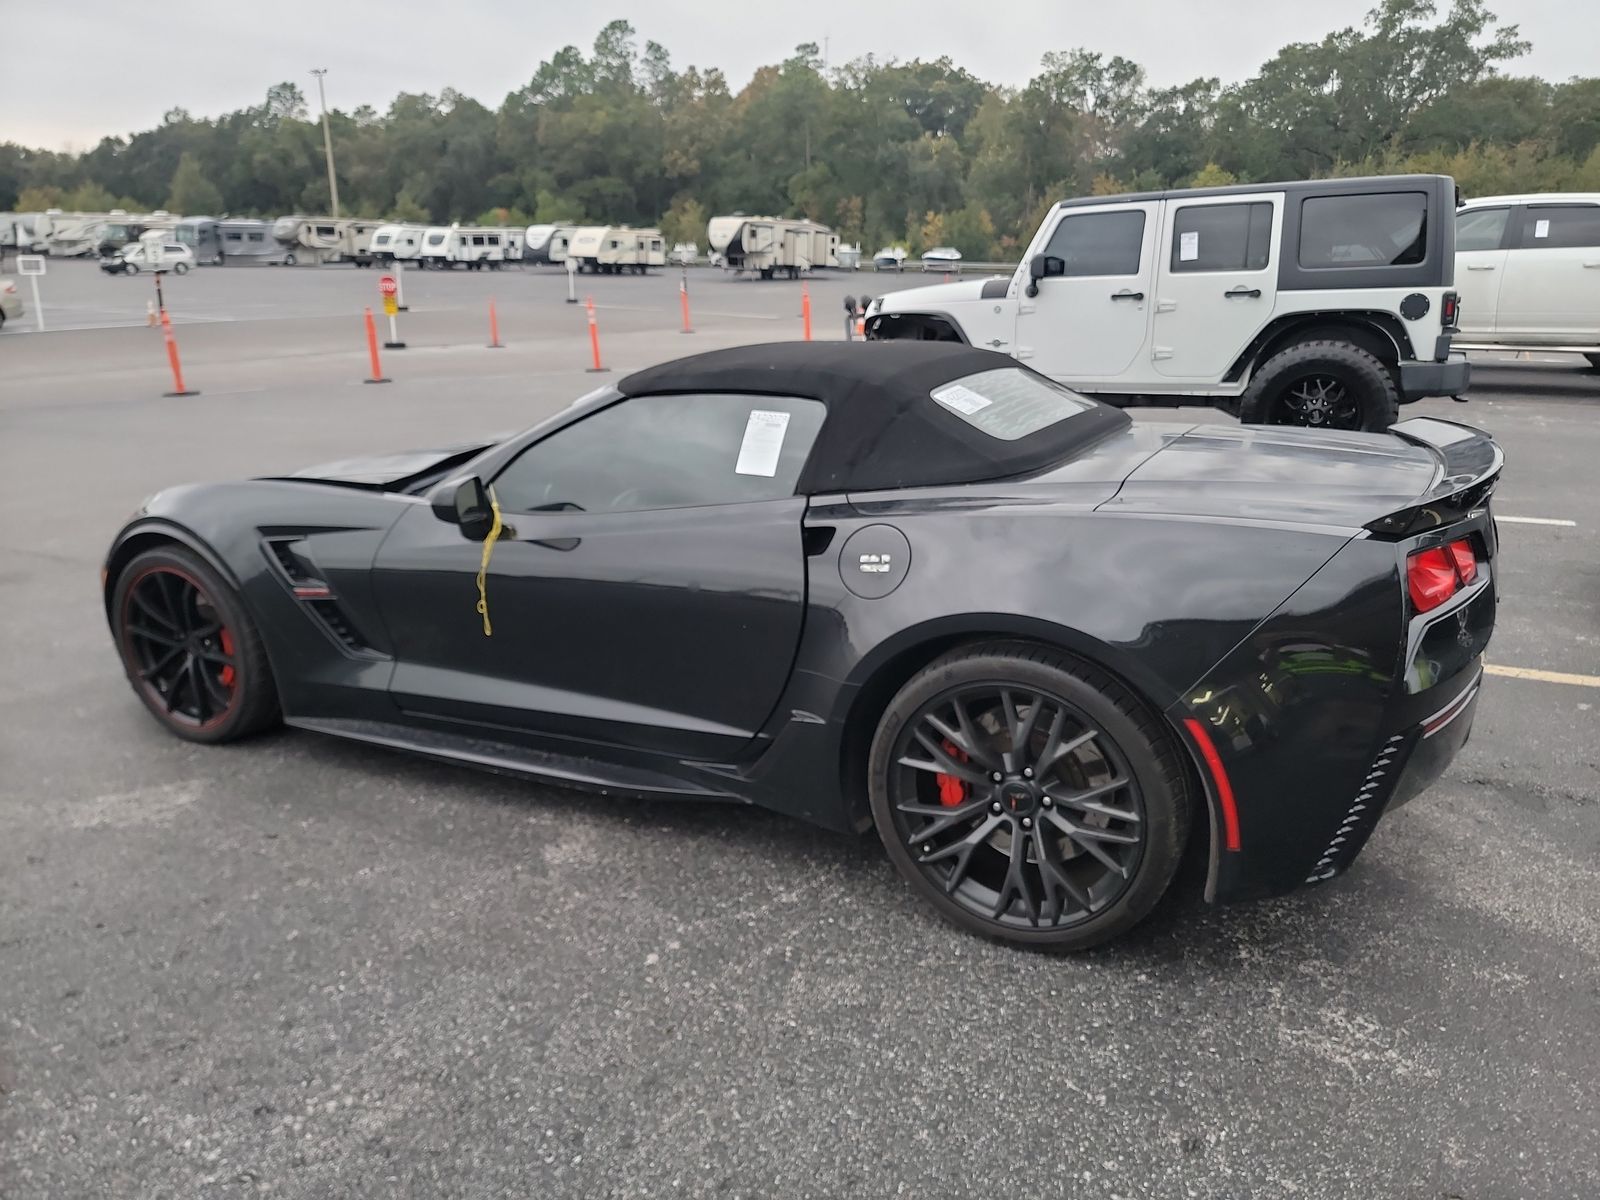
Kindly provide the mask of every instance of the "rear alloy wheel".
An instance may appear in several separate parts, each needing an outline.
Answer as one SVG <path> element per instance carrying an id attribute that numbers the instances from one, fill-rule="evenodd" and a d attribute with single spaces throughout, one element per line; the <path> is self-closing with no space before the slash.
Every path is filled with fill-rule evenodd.
<path id="1" fill-rule="evenodd" d="M 1355 431 L 1385 432 L 1398 418 L 1399 395 L 1392 372 L 1374 356 L 1351 343 L 1334 341 L 1313 341 L 1295 345 L 1273 356 L 1258 368 L 1240 399 L 1240 418 L 1243 423 L 1285 425 Z"/>
<path id="2" fill-rule="evenodd" d="M 179 262 L 174 265 L 173 269 L 176 274 L 181 276 L 187 273 L 189 269 L 188 265 L 183 262 Z"/>
<path id="3" fill-rule="evenodd" d="M 202 559 L 182 547 L 172 546 L 145 551 L 130 562 L 117 579 L 112 608 L 115 633 L 127 677 L 142 702 L 169 731 L 189 740 L 214 744 L 247 736 L 275 723 L 279 714 L 276 691 L 260 637 L 238 597 Z"/>
<path id="4" fill-rule="evenodd" d="M 1169 733 L 1124 687 L 1094 667 L 1049 649 L 1022 643 L 998 643 L 951 652 L 914 677 L 890 703 L 874 740 L 869 764 L 872 814 L 891 861 L 916 890 L 956 924 L 985 937 L 1080 950 L 1116 937 L 1147 915 L 1173 879 L 1187 834 L 1189 807 L 1185 774 Z"/>

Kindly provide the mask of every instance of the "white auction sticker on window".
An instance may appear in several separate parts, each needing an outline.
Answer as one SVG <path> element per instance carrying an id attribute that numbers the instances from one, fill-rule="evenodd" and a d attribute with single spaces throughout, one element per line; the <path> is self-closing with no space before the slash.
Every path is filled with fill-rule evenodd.
<path id="1" fill-rule="evenodd" d="M 737 474 L 775 477 L 790 416 L 789 412 L 766 410 L 752 410 L 749 415 L 735 468 Z"/>
<path id="2" fill-rule="evenodd" d="M 1180 261 L 1196 261 L 1199 256 L 1199 231 L 1188 231 L 1180 233 Z"/>
<path id="3" fill-rule="evenodd" d="M 1548 238 L 1550 230 L 1550 220 L 1546 219 L 1537 219 L 1535 225 L 1534 237 L 1538 239 Z"/>
<path id="4" fill-rule="evenodd" d="M 931 394 L 936 401 L 962 414 L 971 415 L 990 405 L 992 400 L 958 383 L 947 385 L 935 390 Z"/>

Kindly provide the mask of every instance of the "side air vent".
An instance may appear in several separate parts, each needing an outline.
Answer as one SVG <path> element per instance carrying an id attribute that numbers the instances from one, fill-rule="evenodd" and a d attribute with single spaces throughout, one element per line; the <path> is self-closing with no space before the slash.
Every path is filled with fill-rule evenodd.
<path id="1" fill-rule="evenodd" d="M 356 656 L 385 657 L 363 635 L 340 603 L 332 586 L 323 579 L 305 544 L 305 539 L 296 537 L 275 537 L 264 540 L 263 547 L 270 561 L 275 565 L 293 597 L 302 604 L 309 617 L 334 641 L 346 651 Z"/>
<path id="2" fill-rule="evenodd" d="M 357 633 L 336 602 L 330 599 L 307 601 L 307 606 L 338 642 L 354 652 L 372 653 L 372 647 Z"/>
<path id="3" fill-rule="evenodd" d="M 1336 830 L 1327 848 L 1312 870 L 1305 882 L 1315 883 L 1330 879 L 1350 865 L 1372 832 L 1393 789 L 1395 761 L 1405 734 L 1392 737 L 1381 747 L 1341 824 Z"/>

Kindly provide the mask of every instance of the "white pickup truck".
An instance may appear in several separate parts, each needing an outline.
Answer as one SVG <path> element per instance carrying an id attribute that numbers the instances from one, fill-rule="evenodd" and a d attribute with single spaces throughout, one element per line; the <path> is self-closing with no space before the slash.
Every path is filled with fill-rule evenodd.
<path id="1" fill-rule="evenodd" d="M 1479 197 L 1458 210 L 1456 231 L 1457 281 L 1463 304 L 1457 348 L 1480 350 L 1537 350 L 1582 353 L 1593 367 L 1600 370 L 1600 194 L 1549 194 Z"/>
<path id="2" fill-rule="evenodd" d="M 1071 199 L 1051 209 L 1013 276 L 892 292 L 872 302 L 866 319 L 868 339 L 954 340 L 1009 353 L 1058 381 L 1116 404 L 1199 404 L 1223 407 L 1249 422 L 1382 431 L 1397 419 L 1399 405 L 1429 396 L 1463 396 L 1470 366 L 1450 345 L 1456 329 L 1454 182 L 1449 177 L 1424 175 L 1307 181 Z"/>

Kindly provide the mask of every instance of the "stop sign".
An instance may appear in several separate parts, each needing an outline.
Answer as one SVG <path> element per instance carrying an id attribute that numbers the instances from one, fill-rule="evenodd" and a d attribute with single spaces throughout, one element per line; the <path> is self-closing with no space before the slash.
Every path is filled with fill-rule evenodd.
<path id="1" fill-rule="evenodd" d="M 385 275 L 380 277 L 378 285 L 379 287 L 380 295 L 387 296 L 395 295 L 397 291 L 397 282 L 395 277 L 391 275 Z"/>

